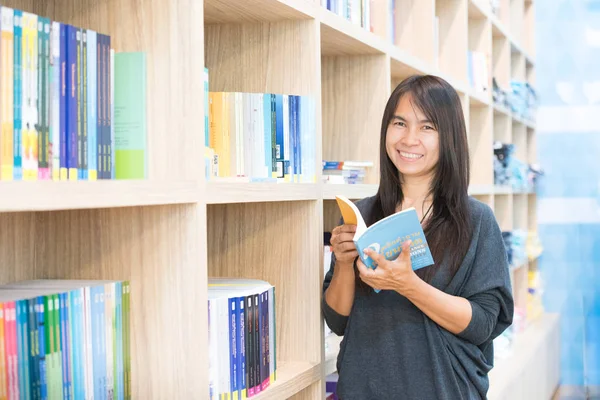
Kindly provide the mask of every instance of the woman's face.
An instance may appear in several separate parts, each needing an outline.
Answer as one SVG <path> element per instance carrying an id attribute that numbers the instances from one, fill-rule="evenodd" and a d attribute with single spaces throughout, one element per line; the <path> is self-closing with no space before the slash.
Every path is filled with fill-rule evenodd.
<path id="1" fill-rule="evenodd" d="M 410 93 L 403 96 L 400 100 L 388 127 L 386 137 L 386 149 L 388 155 L 403 177 L 425 177 L 431 175 L 435 169 L 439 158 L 439 135 L 433 124 L 412 102 L 412 97 Z"/>

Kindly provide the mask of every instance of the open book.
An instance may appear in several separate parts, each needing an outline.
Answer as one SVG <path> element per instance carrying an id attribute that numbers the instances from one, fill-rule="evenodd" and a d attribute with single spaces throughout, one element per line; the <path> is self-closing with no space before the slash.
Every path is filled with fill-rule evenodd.
<path id="1" fill-rule="evenodd" d="M 341 195 L 337 195 L 336 200 L 341 212 L 345 224 L 356 225 L 356 231 L 353 239 L 361 259 L 366 266 L 372 269 L 376 268 L 372 259 L 365 256 L 362 251 L 368 247 L 382 255 L 389 260 L 395 260 L 401 252 L 403 243 L 410 238 L 412 242 L 410 247 L 412 267 L 415 270 L 432 265 L 434 261 L 416 212 L 415 208 L 409 208 L 391 215 L 367 227 L 361 213 L 353 202 Z"/>

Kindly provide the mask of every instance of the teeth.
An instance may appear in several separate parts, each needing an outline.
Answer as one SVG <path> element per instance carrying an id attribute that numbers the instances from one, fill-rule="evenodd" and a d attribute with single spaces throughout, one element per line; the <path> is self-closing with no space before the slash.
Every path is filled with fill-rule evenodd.
<path id="1" fill-rule="evenodd" d="M 400 154 L 404 157 L 413 159 L 417 159 L 422 157 L 422 155 L 412 153 L 400 152 Z"/>

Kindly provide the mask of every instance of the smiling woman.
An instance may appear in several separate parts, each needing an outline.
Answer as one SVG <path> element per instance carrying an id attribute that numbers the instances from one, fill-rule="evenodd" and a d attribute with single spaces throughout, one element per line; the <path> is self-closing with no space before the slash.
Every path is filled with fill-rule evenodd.
<path id="1" fill-rule="evenodd" d="M 493 366 L 493 340 L 511 324 L 514 307 L 507 258 L 500 229 L 490 207 L 468 196 L 469 157 L 464 116 L 458 95 L 447 82 L 435 76 L 413 76 L 402 82 L 391 95 L 383 113 L 380 142 L 380 184 L 377 194 L 356 203 L 368 226 L 402 209 L 414 207 L 417 211 L 434 259 L 434 265 L 413 271 L 407 241 L 398 258 L 390 262 L 373 251 L 366 253 L 378 267 L 368 270 L 359 258 L 353 242 L 354 225 L 341 224 L 332 231 L 332 262 L 324 281 L 322 306 L 326 322 L 334 333 L 344 336 L 338 357 L 338 394 L 342 400 L 376 398 L 430 399 L 473 399 L 486 398 L 489 384 L 488 373 Z"/>

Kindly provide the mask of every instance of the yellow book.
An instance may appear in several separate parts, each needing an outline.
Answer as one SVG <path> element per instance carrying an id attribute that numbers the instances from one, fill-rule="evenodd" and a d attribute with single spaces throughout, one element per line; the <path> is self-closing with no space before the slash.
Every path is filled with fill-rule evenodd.
<path id="1" fill-rule="evenodd" d="M 13 63 L 14 45 L 13 25 L 14 13 L 13 9 L 3 6 L 0 12 L 1 18 L 1 37 L 0 46 L 1 74 L 0 99 L 1 134 L 0 141 L 0 180 L 6 181 L 13 180 L 13 167 L 14 163 L 13 142 L 13 128 L 14 124 L 13 103 L 14 62 Z"/>
<path id="2" fill-rule="evenodd" d="M 36 128 L 38 121 L 38 87 L 37 70 L 38 66 L 37 15 L 24 12 L 23 17 L 23 85 L 24 91 L 22 132 L 23 158 L 23 180 L 37 180 L 38 172 L 38 132 Z"/>
<path id="3" fill-rule="evenodd" d="M 230 160 L 228 152 L 230 148 L 228 131 L 229 127 L 229 119 L 227 97 L 225 93 L 221 92 L 209 92 L 209 107 L 210 121 L 209 125 L 210 135 L 210 147 L 214 149 L 217 163 L 217 177 L 229 177 L 230 169 Z"/>

